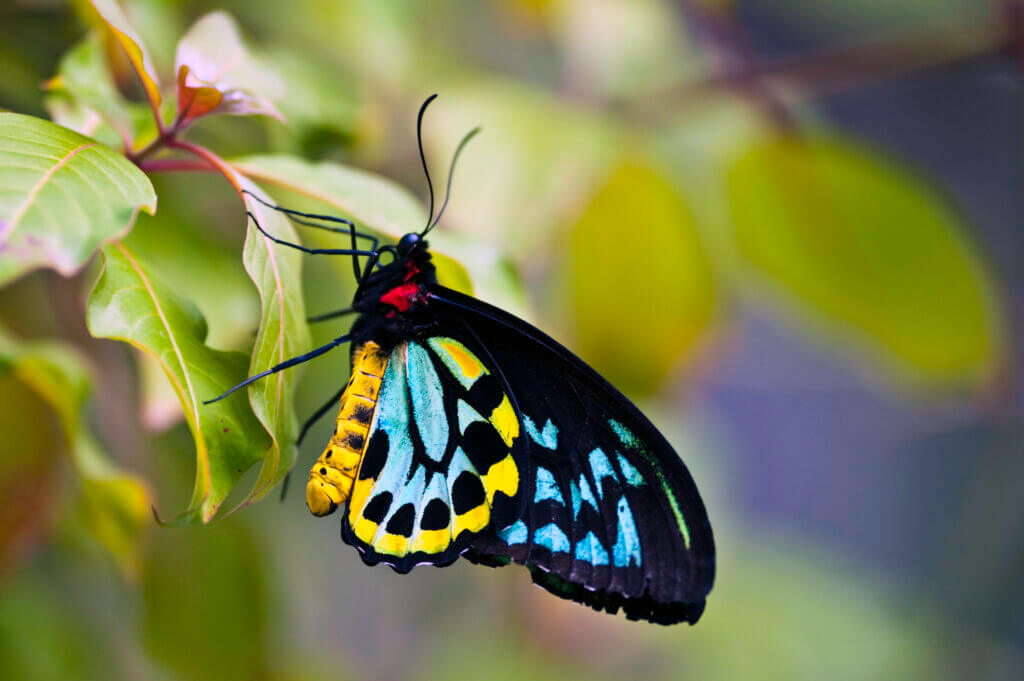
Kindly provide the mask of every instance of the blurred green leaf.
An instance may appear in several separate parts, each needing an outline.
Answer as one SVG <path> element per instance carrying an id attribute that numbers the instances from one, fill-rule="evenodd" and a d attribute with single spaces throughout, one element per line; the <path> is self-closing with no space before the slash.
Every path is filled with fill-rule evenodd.
<path id="1" fill-rule="evenodd" d="M 209 522 L 243 473 L 260 458 L 267 447 L 268 439 L 242 394 L 236 394 L 210 405 L 201 404 L 246 378 L 247 357 L 242 353 L 217 351 L 205 346 L 206 324 L 197 309 L 151 276 L 142 263 L 123 245 L 115 244 L 104 251 L 104 270 L 87 303 L 87 319 L 90 332 L 95 336 L 120 340 L 130 343 L 159 361 L 176 391 L 195 441 L 197 458 L 195 487 L 188 507 L 179 520 Z"/>
<path id="2" fill-rule="evenodd" d="M 77 271 L 100 245 L 130 228 L 139 209 L 154 213 L 157 199 L 149 180 L 137 167 L 110 149 L 84 136 L 43 120 L 12 113 L 0 113 L 0 279 L 0 285 L 32 269 L 47 266 L 67 276 Z"/>
<path id="3" fill-rule="evenodd" d="M 478 241 L 496 245 L 502 253 L 511 254 L 517 263 L 540 267 L 551 244 L 558 242 L 564 228 L 576 221 L 579 212 L 620 152 L 625 141 L 623 131 L 607 120 L 554 98 L 551 94 L 508 81 L 494 80 L 453 85 L 432 107 L 423 128 L 430 158 L 448 160 L 462 136 L 475 126 L 483 127 L 460 157 L 450 203 L 444 221 L 462 233 L 473 235 Z"/>
<path id="4" fill-rule="evenodd" d="M 627 393 L 649 393 L 693 348 L 714 315 L 716 303 L 715 283 L 707 256 L 686 203 L 659 167 L 638 156 L 619 163 L 585 208 L 571 234 L 567 266 L 570 273 L 570 311 L 575 321 L 575 338 L 580 354 Z"/>
<path id="5" fill-rule="evenodd" d="M 252 351 L 249 374 L 255 374 L 309 351 L 311 342 L 302 292 L 302 254 L 297 250 L 275 244 L 258 232 L 249 219 L 242 257 L 245 268 L 260 294 L 262 315 Z M 294 395 L 301 369 L 296 367 L 270 375 L 248 386 L 249 399 L 254 413 L 270 434 L 272 441 L 264 457 L 257 481 L 242 506 L 260 500 L 289 472 L 295 460 L 298 425 L 294 407 Z M 246 195 L 244 203 L 266 232 L 280 239 L 294 243 L 298 238 L 291 223 L 280 213 Z M 235 180 L 245 189 L 269 203 L 270 197 L 261 189 L 243 176 Z"/>
<path id="6" fill-rule="evenodd" d="M 267 643 L 267 578 L 265 574 L 266 554 L 239 522 L 228 520 L 203 528 L 165 528 L 156 533 L 153 549 L 144 569 L 142 596 L 142 625 L 145 644 L 152 656 L 181 678 L 197 680 L 252 679 L 268 678 L 270 659 Z"/>
<path id="7" fill-rule="evenodd" d="M 142 84 L 153 109 L 159 109 L 161 102 L 161 94 L 156 71 L 146 50 L 140 38 L 115 0 L 90 0 L 93 7 L 99 15 L 115 40 L 119 43 L 126 53 Z"/>
<path id="8" fill-rule="evenodd" d="M 1001 358 L 1001 327 L 993 285 L 973 245 L 968 241 L 961 218 L 932 188 L 893 161 L 838 139 L 799 140 L 776 138 L 748 149 L 729 169 L 728 188 L 738 253 L 757 274 L 787 294 L 790 299 L 860 335 L 903 375 L 935 385 L 979 384 L 991 378 Z"/>
<path id="9" fill-rule="evenodd" d="M 109 680 L 126 678 L 111 668 L 112 651 L 105 640 L 97 634 L 94 622 L 88 621 L 72 608 L 63 594 L 56 591 L 53 583 L 41 574 L 26 571 L 13 584 L 5 586 L 0 602 L 0 666 L 5 678 L 21 681 Z"/>
<path id="10" fill-rule="evenodd" d="M 574 91 L 602 95 L 634 97 L 665 88 L 683 78 L 695 76 L 706 60 L 692 43 L 681 20 L 682 13 L 671 4 L 658 0 L 567 0 L 560 12 L 549 12 L 560 38 L 564 56 L 564 78 L 571 83 Z"/>
<path id="11" fill-rule="evenodd" d="M 61 434 L 60 446 L 46 446 L 35 457 L 31 447 L 16 451 L 18 460 L 28 463 L 46 458 L 52 464 L 55 459 L 54 453 L 63 450 L 69 454 L 79 477 L 78 519 L 84 529 L 105 547 L 125 575 L 131 578 L 137 576 L 140 541 L 150 518 L 150 490 L 144 481 L 112 464 L 80 422 L 80 416 L 91 389 L 89 371 L 71 347 L 55 343 L 20 344 L 0 331 L 0 363 L 9 363 L 13 377 L 32 390 L 57 416 L 59 428 L 47 427 L 46 423 L 26 416 L 23 411 L 33 401 L 21 399 L 2 410 L 6 416 L 19 413 L 24 420 L 18 426 L 1 432 L 25 432 L 30 435 L 35 431 L 25 425 L 34 423 L 44 428 L 54 438 Z"/>
<path id="12" fill-rule="evenodd" d="M 178 44 L 175 60 L 175 70 L 177 75 L 178 115 L 184 121 L 215 113 L 246 115 L 262 114 L 282 118 L 273 101 L 283 96 L 284 82 L 272 67 L 257 60 L 248 53 L 233 19 L 226 12 L 216 11 L 203 16 L 193 24 Z"/>
<path id="13" fill-rule="evenodd" d="M 64 447 L 59 420 L 48 403 L 16 376 L 5 352 L 0 357 L 0 431 L 4 434 L 0 442 L 0 497 L 5 501 L 0 507 L 0 581 L 5 577 L 41 543 L 42 536 L 49 528 L 55 494 L 59 456 Z"/>
<path id="14" fill-rule="evenodd" d="M 49 93 L 46 103 L 52 117 L 59 124 L 99 140 L 112 147 L 127 145 L 137 148 L 156 137 L 156 126 L 148 106 L 126 100 L 118 90 L 110 71 L 101 37 L 92 33 L 67 52 L 61 60 L 56 73 L 44 86 Z"/>
<path id="15" fill-rule="evenodd" d="M 364 102 L 364 97 L 355 86 L 354 77 L 334 64 L 306 53 L 298 54 L 290 50 L 276 49 L 266 57 L 280 72 L 286 84 L 286 96 L 277 103 L 287 122 L 287 126 L 268 126 L 271 137 L 279 143 L 272 148 L 294 151 L 304 158 L 320 159 L 340 148 L 344 149 L 363 142 L 375 132 L 380 123 L 375 111 Z"/>

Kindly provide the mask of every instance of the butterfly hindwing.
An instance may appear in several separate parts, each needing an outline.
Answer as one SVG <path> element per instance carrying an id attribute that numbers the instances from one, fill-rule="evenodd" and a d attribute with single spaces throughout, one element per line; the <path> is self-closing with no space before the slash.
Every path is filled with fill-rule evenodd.
<path id="1" fill-rule="evenodd" d="M 497 526 L 477 540 L 467 557 L 492 566 L 514 561 L 528 566 L 536 582 L 554 594 L 613 612 L 624 608 L 627 616 L 665 623 L 698 620 L 714 577 L 714 544 L 706 512 L 690 475 L 671 446 L 632 403 L 574 355 L 546 335 L 514 317 L 474 299 L 437 286 L 432 301 L 436 314 L 457 329 L 460 324 L 502 376 L 506 390 L 519 409 L 530 455 L 522 482 L 522 514 L 505 527 Z"/>
<path id="2" fill-rule="evenodd" d="M 344 540 L 360 549 L 366 563 L 384 562 L 402 573 L 421 563 L 444 565 L 453 561 L 470 546 L 474 538 L 493 524 L 504 527 L 517 512 L 523 440 L 517 414 L 499 380 L 483 361 L 459 340 L 443 335 L 403 342 L 392 350 L 384 373 L 375 415 L 369 430 L 367 447 L 354 483 L 342 534 Z"/>

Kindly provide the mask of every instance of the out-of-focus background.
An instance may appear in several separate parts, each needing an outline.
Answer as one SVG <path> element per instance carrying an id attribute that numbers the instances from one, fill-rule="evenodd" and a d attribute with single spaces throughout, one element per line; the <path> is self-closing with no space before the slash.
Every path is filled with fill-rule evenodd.
<path id="1" fill-rule="evenodd" d="M 1024 676 L 1024 436 L 1022 427 L 1021 126 L 1022 4 L 979 0 L 727 0 L 245 1 L 134 0 L 123 4 L 166 84 L 172 82 L 175 42 L 199 16 L 223 8 L 236 19 L 250 48 L 284 83 L 283 124 L 271 118 L 210 117 L 188 134 L 225 157 L 271 151 L 374 170 L 424 195 L 413 130 L 416 108 L 429 93 L 441 93 L 424 126 L 428 156 L 440 179 L 458 138 L 476 124 L 485 129 L 463 155 L 438 241 L 464 265 L 475 293 L 549 330 L 635 399 L 678 448 L 704 495 L 718 545 L 718 577 L 699 625 L 664 628 L 592 612 L 534 589 L 522 568 L 420 568 L 405 576 L 366 566 L 339 538 L 337 517 L 314 519 L 303 506 L 304 470 L 319 453 L 331 425 L 322 423 L 301 449 L 291 491 L 203 525 L 118 530 L 101 511 L 106 492 L 84 484 L 65 453 L 47 385 L 29 365 L 41 357 L 64 369 L 97 449 L 148 484 L 147 498 L 163 517 L 174 517 L 189 502 L 196 448 L 160 372 L 125 345 L 89 337 L 81 308 L 99 266 L 67 280 L 50 271 L 33 273 L 0 290 L 3 366 L 0 387 L 0 677 L 7 679 L 847 679 L 1015 679 Z M 161 277 L 204 312 L 214 348 L 243 350 L 251 344 L 260 302 L 241 265 L 242 220 L 228 184 L 210 175 L 155 174 L 160 205 L 156 218 L 141 217 L 127 240 Z M 58 115 L 42 86 L 89 27 L 85 2 L 10 0 L 0 8 L 0 107 L 41 116 Z M 344 306 L 353 292 L 347 265 L 305 261 L 306 309 L 315 312 Z M 308 415 L 348 377 L 344 352 L 305 366 L 297 413 Z M 340 331 L 328 323 L 312 332 L 322 343 Z M 282 203 L 317 207 L 295 195 L 274 194 Z M 123 63 L 124 92 L 139 96 Z"/>

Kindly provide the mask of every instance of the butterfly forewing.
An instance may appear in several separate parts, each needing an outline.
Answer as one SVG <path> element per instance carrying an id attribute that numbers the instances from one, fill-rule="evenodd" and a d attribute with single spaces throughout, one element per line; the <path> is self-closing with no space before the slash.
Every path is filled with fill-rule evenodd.
<path id="1" fill-rule="evenodd" d="M 634 405 L 591 369 L 556 342 L 520 320 L 472 298 L 438 287 L 434 295 L 435 313 L 461 327 L 501 375 L 505 388 L 520 412 L 529 451 L 529 466 L 522 483 L 523 513 L 505 529 L 498 526 L 475 543 L 469 558 L 494 565 L 511 560 L 529 566 L 537 583 L 560 596 L 612 611 L 623 608 L 628 616 L 662 622 L 697 621 L 714 576 L 714 545 L 706 512 L 689 473 L 673 449 Z"/>
<path id="2" fill-rule="evenodd" d="M 446 336 L 436 336 L 403 342 L 391 351 L 383 379 L 366 449 L 355 480 L 342 534 L 345 541 L 358 547 L 367 563 L 383 562 L 404 573 L 421 562 L 442 565 L 452 562 L 468 548 L 476 536 L 491 527 L 505 528 L 518 514 L 525 442 L 517 414 L 498 376 L 462 341 Z"/>

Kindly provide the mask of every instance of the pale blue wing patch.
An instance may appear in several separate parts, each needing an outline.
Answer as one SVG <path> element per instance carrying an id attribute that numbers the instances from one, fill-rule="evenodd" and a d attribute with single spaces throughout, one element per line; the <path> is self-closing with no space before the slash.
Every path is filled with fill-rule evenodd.
<path id="1" fill-rule="evenodd" d="M 642 564 L 640 541 L 632 513 L 627 500 L 623 496 L 618 502 L 617 507 L 618 525 L 616 542 L 612 549 L 615 567 L 628 567 L 633 561 L 638 566 Z"/>
<path id="2" fill-rule="evenodd" d="M 617 480 L 617 477 L 610 461 L 601 448 L 596 448 L 589 453 L 589 461 L 595 483 L 597 493 L 599 497 L 603 497 L 602 480 L 607 477 Z"/>
<path id="3" fill-rule="evenodd" d="M 575 556 L 577 560 L 585 561 L 597 566 L 610 564 L 608 554 L 601 543 L 593 532 L 590 532 L 576 545 Z"/>
<path id="4" fill-rule="evenodd" d="M 551 450 L 557 450 L 557 441 L 558 429 L 552 421 L 548 419 L 545 424 L 543 430 L 538 429 L 534 421 L 524 413 L 522 416 L 528 434 L 533 441 L 541 446 Z"/>
<path id="5" fill-rule="evenodd" d="M 407 345 L 407 357 L 408 367 L 407 376 L 408 388 L 412 398 L 414 419 L 427 455 L 435 461 L 441 461 L 447 446 L 449 434 L 449 427 L 444 415 L 443 387 L 427 351 L 417 343 L 412 342 Z"/>
<path id="6" fill-rule="evenodd" d="M 518 520 L 513 524 L 499 532 L 498 536 L 509 545 L 526 543 L 528 536 L 528 530 L 523 520 Z"/>
<path id="7" fill-rule="evenodd" d="M 535 544 L 546 548 L 553 553 L 559 552 L 568 553 L 570 549 L 570 542 L 563 530 L 559 528 L 556 523 L 551 523 L 534 531 L 533 540 Z"/>
<path id="8" fill-rule="evenodd" d="M 642 475 L 622 454 L 617 454 L 617 458 L 620 468 L 625 479 L 628 484 L 634 487 L 640 487 L 646 483 Z"/>
<path id="9" fill-rule="evenodd" d="M 554 476 L 550 471 L 538 465 L 536 472 L 536 488 L 534 500 L 535 503 L 548 499 L 551 499 L 564 506 L 565 502 Z"/>

